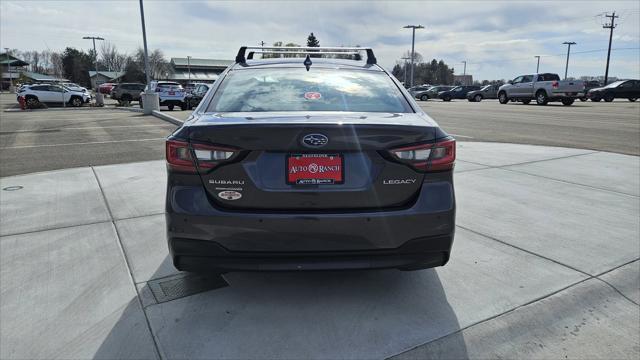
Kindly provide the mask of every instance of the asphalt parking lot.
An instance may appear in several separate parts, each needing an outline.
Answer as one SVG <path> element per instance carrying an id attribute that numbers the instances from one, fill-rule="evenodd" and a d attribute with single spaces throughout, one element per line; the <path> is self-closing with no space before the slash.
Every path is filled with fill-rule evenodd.
<path id="1" fill-rule="evenodd" d="M 479 103 L 457 100 L 446 102 L 436 100 L 418 101 L 422 108 L 440 124 L 447 132 L 457 135 L 458 140 L 484 141 L 527 144 L 569 147 L 613 152 L 640 156 L 640 103 L 626 100 L 617 100 L 612 103 L 576 102 L 571 106 L 564 106 L 559 103 L 549 103 L 546 107 L 533 104 L 526 105 L 518 103 L 499 104 L 498 100 L 485 100 Z"/>
<path id="2" fill-rule="evenodd" d="M 481 141 L 556 146 L 589 149 L 635 155 L 640 155 L 640 102 L 633 103 L 626 100 L 617 100 L 611 103 L 576 102 L 571 106 L 564 106 L 559 103 L 551 103 L 546 106 L 526 105 L 519 103 L 499 104 L 497 100 L 485 100 L 479 103 L 457 100 L 446 102 L 437 100 L 418 101 L 419 105 L 448 132 L 455 135 L 458 141 Z M 190 115 L 191 111 L 174 111 L 167 114 L 183 120 Z"/>
<path id="3" fill-rule="evenodd" d="M 54 109 L 25 112 L 0 112 L 0 177 L 74 167 L 164 159 L 164 138 L 174 130 L 176 126 L 154 117 L 124 110 L 82 108 L 84 109 Z"/>

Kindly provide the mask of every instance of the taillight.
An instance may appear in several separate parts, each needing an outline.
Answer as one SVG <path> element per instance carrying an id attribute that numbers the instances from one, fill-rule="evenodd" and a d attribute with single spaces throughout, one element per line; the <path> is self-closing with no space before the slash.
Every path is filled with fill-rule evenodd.
<path id="1" fill-rule="evenodd" d="M 449 170 L 453 168 L 455 161 L 455 153 L 456 147 L 454 139 L 447 139 L 447 140 L 429 144 L 424 144 L 406 147 L 398 148 L 390 150 L 391 155 L 399 161 L 410 165 L 417 170 L 426 171 L 438 171 Z"/>
<path id="2" fill-rule="evenodd" d="M 552 88 L 557 89 L 559 86 L 559 82 L 557 81 L 553 81 L 552 84 Z"/>
<path id="3" fill-rule="evenodd" d="M 237 152 L 237 150 L 218 146 L 193 143 L 191 144 L 183 141 L 171 140 L 166 140 L 166 160 L 168 165 L 171 170 L 185 172 L 197 173 L 197 168 L 207 169 L 211 169 L 223 162 L 230 160 Z"/>

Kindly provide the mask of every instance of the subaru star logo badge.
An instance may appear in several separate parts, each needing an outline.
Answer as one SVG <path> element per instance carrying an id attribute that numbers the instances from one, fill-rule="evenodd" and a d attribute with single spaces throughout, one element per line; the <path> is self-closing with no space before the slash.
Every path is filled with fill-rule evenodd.
<path id="1" fill-rule="evenodd" d="M 305 146 L 317 148 L 325 145 L 328 143 L 328 139 L 325 135 L 319 134 L 307 134 L 309 135 L 305 135 L 302 139 L 302 142 Z"/>

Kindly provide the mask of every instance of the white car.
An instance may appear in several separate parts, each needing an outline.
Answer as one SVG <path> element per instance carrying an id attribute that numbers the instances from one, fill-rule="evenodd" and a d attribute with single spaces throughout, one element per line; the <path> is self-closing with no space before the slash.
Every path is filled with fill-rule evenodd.
<path id="1" fill-rule="evenodd" d="M 69 89 L 69 90 L 83 92 L 88 92 L 87 88 L 81 86 L 75 83 L 67 82 L 59 84 L 61 85 Z"/>
<path id="2" fill-rule="evenodd" d="M 33 108 L 38 107 L 40 103 L 51 104 L 60 104 L 64 103 L 75 107 L 79 107 L 91 101 L 91 96 L 89 93 L 78 91 L 73 91 L 60 85 L 42 84 L 38 84 L 36 85 L 32 85 L 19 91 L 18 96 L 24 96 L 27 107 Z"/>

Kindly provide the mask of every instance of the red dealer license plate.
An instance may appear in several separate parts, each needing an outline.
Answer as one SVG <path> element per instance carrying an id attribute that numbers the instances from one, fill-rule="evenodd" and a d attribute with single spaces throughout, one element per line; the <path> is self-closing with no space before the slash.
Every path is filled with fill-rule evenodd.
<path id="1" fill-rule="evenodd" d="M 287 157 L 287 184 L 307 185 L 340 184 L 344 183 L 344 163 L 342 154 L 289 154 Z"/>

